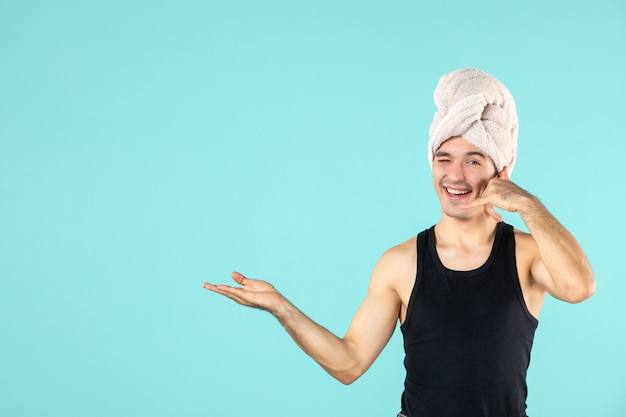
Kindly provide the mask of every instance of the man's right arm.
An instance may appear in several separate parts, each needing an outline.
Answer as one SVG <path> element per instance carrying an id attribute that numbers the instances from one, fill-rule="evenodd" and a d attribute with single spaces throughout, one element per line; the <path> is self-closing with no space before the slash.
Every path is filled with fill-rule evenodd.
<path id="1" fill-rule="evenodd" d="M 393 334 L 399 315 L 401 301 L 396 288 L 397 279 L 393 274 L 398 273 L 398 254 L 394 254 L 392 249 L 382 256 L 373 272 L 367 295 L 356 313 L 348 330 L 343 339 L 337 336 L 305 315 L 270 284 L 262 280 L 250 279 L 237 272 L 232 272 L 231 277 L 241 286 L 216 285 L 205 283 L 204 288 L 223 295 L 242 305 L 267 310 L 276 317 L 298 345 L 333 377 L 345 384 L 351 384 L 366 371 L 378 356 Z"/>

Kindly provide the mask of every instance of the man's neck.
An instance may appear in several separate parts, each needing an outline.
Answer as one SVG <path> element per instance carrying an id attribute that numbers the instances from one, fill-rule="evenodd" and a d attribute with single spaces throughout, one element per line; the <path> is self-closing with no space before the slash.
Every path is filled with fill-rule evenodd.
<path id="1" fill-rule="evenodd" d="M 444 214 L 439 222 L 435 225 L 435 232 L 437 240 L 437 244 L 450 245 L 469 248 L 486 244 L 490 244 L 494 240 L 497 223 L 492 219 L 487 217 L 462 219 L 450 217 Z"/>

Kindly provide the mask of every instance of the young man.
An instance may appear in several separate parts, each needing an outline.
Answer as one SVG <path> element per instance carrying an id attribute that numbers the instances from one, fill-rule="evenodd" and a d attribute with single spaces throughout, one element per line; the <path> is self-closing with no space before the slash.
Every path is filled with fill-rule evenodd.
<path id="1" fill-rule="evenodd" d="M 593 273 L 584 253 L 575 239 L 536 198 L 509 180 L 516 158 L 518 122 L 514 101 L 508 90 L 496 79 L 478 70 L 463 69 L 445 75 L 439 82 L 434 96 L 438 109 L 431 126 L 428 152 L 433 174 L 433 183 L 442 208 L 442 218 L 437 224 L 410 240 L 388 250 L 379 260 L 373 272 L 367 295 L 342 339 L 308 318 L 270 284 L 232 272 L 232 278 L 239 286 L 204 284 L 204 288 L 228 297 L 240 304 L 269 311 L 279 320 L 298 345 L 331 375 L 346 385 L 353 382 L 368 369 L 390 339 L 399 319 L 404 339 L 406 376 L 400 416 L 475 417 L 481 416 L 526 417 L 526 377 L 537 319 L 546 293 L 561 300 L 577 304 L 594 294 L 595 288 Z M 494 208 L 519 213 L 530 233 L 521 232 L 504 223 Z"/>

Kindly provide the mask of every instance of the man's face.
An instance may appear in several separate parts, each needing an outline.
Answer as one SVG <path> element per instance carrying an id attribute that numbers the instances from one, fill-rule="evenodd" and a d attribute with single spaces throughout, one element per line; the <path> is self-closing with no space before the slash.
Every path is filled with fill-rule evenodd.
<path id="1" fill-rule="evenodd" d="M 435 189 L 441 204 L 443 213 L 448 216 L 456 218 L 469 218 L 474 216 L 478 213 L 484 213 L 483 208 L 465 209 L 460 207 L 480 197 L 490 180 L 495 177 L 497 173 L 493 160 L 478 148 L 461 137 L 453 137 L 442 144 L 434 153 L 433 165 L 433 180 Z"/>

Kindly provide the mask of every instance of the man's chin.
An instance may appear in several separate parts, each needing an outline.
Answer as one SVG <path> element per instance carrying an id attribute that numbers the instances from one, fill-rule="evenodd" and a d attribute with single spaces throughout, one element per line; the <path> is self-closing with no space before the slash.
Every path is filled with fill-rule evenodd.
<path id="1" fill-rule="evenodd" d="M 458 208 L 447 208 L 449 209 L 444 209 L 443 212 L 447 217 L 464 220 L 464 219 L 468 219 L 472 217 L 472 213 L 468 210 L 466 210 Z"/>

